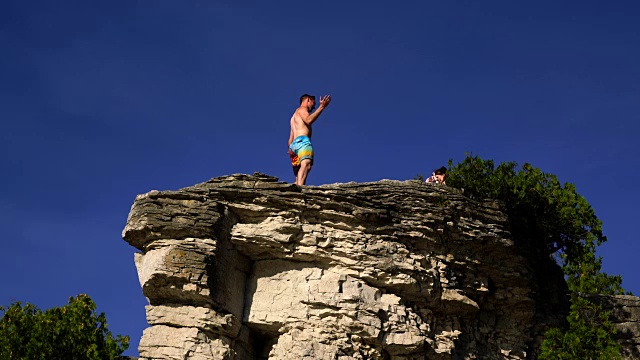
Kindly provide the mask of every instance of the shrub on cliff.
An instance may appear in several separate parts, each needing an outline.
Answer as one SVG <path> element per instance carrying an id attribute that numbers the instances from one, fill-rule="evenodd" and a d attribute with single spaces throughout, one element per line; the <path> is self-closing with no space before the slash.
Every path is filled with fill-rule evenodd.
<path id="1" fill-rule="evenodd" d="M 572 293 L 570 311 L 565 329 L 553 329 L 546 333 L 541 355 L 541 359 L 614 359 L 619 357 L 619 346 L 613 339 L 615 329 L 608 319 L 609 314 L 583 296 L 583 294 L 624 294 L 621 276 L 611 276 L 601 271 L 602 259 L 596 255 L 596 247 L 607 240 L 602 231 L 602 224 L 585 198 L 578 194 L 574 185 L 570 183 L 561 184 L 555 175 L 546 173 L 526 163 L 520 168 L 516 162 L 506 162 L 496 166 L 492 160 L 484 160 L 477 156 L 468 155 L 461 163 L 454 165 L 450 159 L 447 180 L 449 186 L 464 189 L 465 195 L 478 200 L 489 198 L 503 201 L 508 217 L 513 237 L 535 266 L 538 262 L 544 264 L 544 260 L 553 257 L 563 269 L 569 289 Z"/>
<path id="2" fill-rule="evenodd" d="M 602 233 L 601 223 L 595 215 L 594 211 L 584 198 L 577 193 L 574 185 L 569 183 L 562 186 L 555 175 L 545 173 L 525 163 L 520 170 L 516 162 L 506 162 L 495 167 L 493 160 L 483 160 L 477 156 L 468 155 L 461 163 L 454 165 L 449 161 L 449 172 L 447 176 L 447 185 L 463 189 L 466 196 L 479 200 L 488 198 L 500 200 L 504 203 L 514 238 L 529 250 L 544 256 L 555 254 L 560 249 L 565 256 L 561 258 L 563 265 L 572 263 L 595 245 L 599 245 L 606 240 Z"/>
<path id="3" fill-rule="evenodd" d="M 514 240 L 532 256 L 542 258 L 553 256 L 559 263 L 567 276 L 569 286 L 572 291 L 591 293 L 623 293 L 620 276 L 610 276 L 601 272 L 601 259 L 595 256 L 596 247 L 607 240 L 602 231 L 602 224 L 585 198 L 578 194 L 574 185 L 570 183 L 561 184 L 555 175 L 546 173 L 526 163 L 519 170 L 516 162 L 506 162 L 495 167 L 493 160 L 484 160 L 476 156 L 468 155 L 461 163 L 454 165 L 449 161 L 450 169 L 447 176 L 447 185 L 463 189 L 466 196 L 479 200 L 488 198 L 501 200 L 504 204 Z"/>
<path id="4" fill-rule="evenodd" d="M 0 307 L 0 359 L 77 359 L 98 360 L 114 359 L 128 348 L 129 337 L 119 335 L 114 338 L 107 328 L 105 313 L 95 314 L 96 305 L 88 295 L 79 295 L 74 298 L 70 298 L 67 305 L 50 309 L 43 312 L 31 304 L 12 303 L 8 308 Z"/>

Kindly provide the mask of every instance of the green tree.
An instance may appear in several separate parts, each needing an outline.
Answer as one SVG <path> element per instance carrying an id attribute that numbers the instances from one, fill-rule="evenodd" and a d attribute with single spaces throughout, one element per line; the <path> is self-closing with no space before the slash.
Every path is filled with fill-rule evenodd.
<path id="1" fill-rule="evenodd" d="M 563 360 L 586 359 L 599 360 L 620 359 L 620 346 L 614 339 L 615 329 L 609 318 L 609 312 L 603 311 L 601 307 L 575 293 L 572 296 L 571 308 L 565 328 L 553 328 L 545 333 L 545 339 L 542 345 L 539 358 L 543 360 Z"/>
<path id="2" fill-rule="evenodd" d="M 595 256 L 595 248 L 584 253 L 581 259 L 573 261 L 564 267 L 568 285 L 571 292 L 571 305 L 569 314 L 567 318 L 567 325 L 563 328 L 553 328 L 546 332 L 539 359 L 543 360 L 588 359 L 609 360 L 620 359 L 620 346 L 614 339 L 616 330 L 610 319 L 610 313 L 603 310 L 602 305 L 595 303 L 589 299 L 588 294 L 597 294 L 616 295 L 623 294 L 624 290 L 621 285 L 622 280 L 621 276 L 611 276 L 601 271 L 602 258 Z"/>
<path id="3" fill-rule="evenodd" d="M 32 304 L 13 303 L 8 308 L 0 307 L 0 359 L 23 360 L 39 359 L 46 360 L 64 359 L 111 360 L 122 354 L 129 347 L 129 337 L 119 335 L 114 338 L 107 328 L 105 313 L 96 314 L 96 305 L 88 295 L 80 295 L 69 299 L 69 303 L 62 307 L 58 307 L 42 311 Z"/>
<path id="4" fill-rule="evenodd" d="M 544 266 L 551 256 L 562 268 L 571 294 L 571 305 L 566 327 L 562 329 L 552 329 L 546 334 L 540 355 L 542 359 L 614 359 L 619 357 L 619 346 L 613 339 L 615 329 L 609 320 L 609 314 L 588 299 L 587 294 L 624 294 L 621 276 L 611 276 L 601 271 L 602 259 L 596 255 L 596 248 L 607 240 L 602 231 L 602 224 L 585 198 L 578 194 L 574 185 L 570 183 L 561 184 L 555 175 L 546 173 L 526 163 L 520 169 L 516 162 L 505 162 L 496 166 L 492 160 L 484 160 L 479 157 L 468 154 L 462 162 L 454 165 L 450 159 L 446 182 L 450 186 L 463 189 L 466 196 L 479 200 L 488 198 L 499 200 L 503 203 L 508 216 L 513 238 L 529 259 L 539 278 L 543 270 L 535 266 Z"/>

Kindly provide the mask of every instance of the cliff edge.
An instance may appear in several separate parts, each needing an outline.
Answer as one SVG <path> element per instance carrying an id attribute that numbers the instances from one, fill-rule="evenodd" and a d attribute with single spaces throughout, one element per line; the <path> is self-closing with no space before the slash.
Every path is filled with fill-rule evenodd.
<path id="1" fill-rule="evenodd" d="M 383 180 L 378 182 L 337 184 L 299 188 L 262 174 L 225 176 L 177 191 L 153 191 L 136 197 L 123 232 L 124 239 L 140 251 L 134 257 L 143 292 L 150 304 L 145 309 L 150 327 L 145 330 L 139 348 L 141 358 L 164 359 L 484 359 L 532 359 L 546 329 L 563 321 L 566 290 L 561 270 L 550 261 L 549 271 L 542 280 L 511 239 L 507 218 L 495 201 L 478 202 L 467 199 L 456 189 L 410 181 Z M 623 318 L 627 355 L 640 349 L 639 315 L 633 320 Z M 621 298 L 627 310 L 640 308 L 638 297 Z M 542 288 L 558 297 L 540 296 Z"/>

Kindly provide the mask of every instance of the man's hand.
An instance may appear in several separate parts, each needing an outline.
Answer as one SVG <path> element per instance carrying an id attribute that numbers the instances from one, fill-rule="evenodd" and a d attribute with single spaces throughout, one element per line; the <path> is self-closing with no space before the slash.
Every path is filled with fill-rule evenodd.
<path id="1" fill-rule="evenodd" d="M 323 98 L 321 95 L 320 100 L 320 106 L 321 108 L 325 108 L 330 104 L 331 100 L 331 96 L 329 95 L 325 95 Z"/>

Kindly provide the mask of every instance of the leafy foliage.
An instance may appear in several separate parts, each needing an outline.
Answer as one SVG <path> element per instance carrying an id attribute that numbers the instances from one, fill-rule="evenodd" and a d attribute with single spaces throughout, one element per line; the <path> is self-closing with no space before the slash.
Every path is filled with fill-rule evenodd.
<path id="1" fill-rule="evenodd" d="M 612 336 L 616 331 L 609 319 L 609 312 L 603 311 L 601 306 L 574 294 L 572 301 L 570 313 L 568 317 L 568 329 L 553 328 L 546 332 L 539 357 L 542 360 L 563 360 L 586 359 L 601 360 L 620 359 L 620 348 Z"/>
<path id="2" fill-rule="evenodd" d="M 578 194 L 574 185 L 570 183 L 561 184 L 555 175 L 546 173 L 526 163 L 520 168 L 516 162 L 506 162 L 496 166 L 492 160 L 485 160 L 469 154 L 461 163 L 454 165 L 450 159 L 447 184 L 464 190 L 465 195 L 478 200 L 489 198 L 503 201 L 514 239 L 525 252 L 533 264 L 540 263 L 545 264 L 544 260 L 553 257 L 563 269 L 569 289 L 572 293 L 570 311 L 565 329 L 552 329 L 547 332 L 540 357 L 544 359 L 614 359 L 619 357 L 619 346 L 613 339 L 615 329 L 608 319 L 609 315 L 602 307 L 588 300 L 583 294 L 624 294 L 621 276 L 611 276 L 601 271 L 602 258 L 596 256 L 596 248 L 607 240 L 602 231 L 602 224 L 585 198 Z"/>
<path id="3" fill-rule="evenodd" d="M 566 263 L 570 263 L 606 240 L 602 233 L 602 226 L 591 207 L 582 196 L 577 193 L 574 185 L 568 183 L 562 186 L 555 175 L 545 173 L 529 164 L 524 164 L 518 172 L 516 162 L 506 162 L 495 167 L 493 160 L 483 160 L 476 156 L 467 156 L 461 163 L 454 166 L 449 162 L 450 169 L 447 178 L 447 183 L 452 187 L 464 188 L 465 195 L 477 199 L 491 198 L 504 201 L 514 237 L 524 245 L 542 255 L 551 255 L 561 249 L 566 256 L 561 259 Z"/>
<path id="4" fill-rule="evenodd" d="M 100 360 L 113 359 L 120 355 L 128 348 L 129 337 L 119 335 L 114 338 L 107 328 L 105 313 L 95 314 L 96 305 L 88 295 L 79 295 L 74 298 L 70 298 L 67 305 L 50 309 L 43 312 L 31 304 L 12 303 L 8 308 L 0 307 L 1 316 L 0 321 L 0 359 L 24 360 L 39 359 L 77 359 Z"/>

